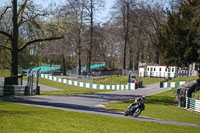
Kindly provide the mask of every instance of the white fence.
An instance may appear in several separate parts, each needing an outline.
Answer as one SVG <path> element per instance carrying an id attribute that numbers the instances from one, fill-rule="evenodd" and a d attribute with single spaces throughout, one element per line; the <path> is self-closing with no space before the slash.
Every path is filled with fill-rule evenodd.
<path id="1" fill-rule="evenodd" d="M 75 86 L 87 88 L 96 89 L 114 90 L 132 90 L 136 89 L 137 85 L 136 87 L 135 83 L 130 83 L 126 85 L 109 85 L 95 84 L 82 82 L 71 80 L 61 78 L 55 77 L 57 76 L 53 76 L 46 74 L 41 74 L 41 77 L 47 79 L 63 83 Z"/>

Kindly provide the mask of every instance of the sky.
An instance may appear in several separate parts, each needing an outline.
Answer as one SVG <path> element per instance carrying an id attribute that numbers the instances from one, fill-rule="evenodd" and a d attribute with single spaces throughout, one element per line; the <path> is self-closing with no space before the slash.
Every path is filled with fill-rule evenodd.
<path id="1" fill-rule="evenodd" d="M 98 19 L 97 21 L 101 22 L 105 22 L 107 20 L 110 10 L 110 9 L 114 3 L 116 1 L 114 0 L 105 0 L 105 8 L 101 11 L 100 11 L 97 13 L 95 14 L 99 17 L 97 17 Z M 56 4 L 60 4 L 64 3 L 65 0 L 33 0 L 33 2 L 39 5 L 40 5 L 45 8 L 52 2 L 55 2 Z M 10 3 L 8 2 L 12 0 L 0 0 L 0 6 L 2 6 L 6 4 L 6 3 Z"/>

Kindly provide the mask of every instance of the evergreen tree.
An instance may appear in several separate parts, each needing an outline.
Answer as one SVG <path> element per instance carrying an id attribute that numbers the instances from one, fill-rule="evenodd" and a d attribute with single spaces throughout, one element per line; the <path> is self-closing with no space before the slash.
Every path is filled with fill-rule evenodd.
<path id="1" fill-rule="evenodd" d="M 158 34 L 158 40 L 157 46 L 159 47 L 160 51 L 162 57 L 164 62 L 168 65 L 185 66 L 187 66 L 192 63 L 199 63 L 200 59 L 199 56 L 200 44 L 199 46 L 200 41 L 199 30 L 199 19 L 197 19 L 199 15 L 196 9 L 199 7 L 200 3 L 198 0 L 187 0 L 185 1 L 181 1 L 181 4 L 179 8 L 178 12 L 170 12 L 168 9 L 168 19 L 167 24 L 164 25 Z"/>

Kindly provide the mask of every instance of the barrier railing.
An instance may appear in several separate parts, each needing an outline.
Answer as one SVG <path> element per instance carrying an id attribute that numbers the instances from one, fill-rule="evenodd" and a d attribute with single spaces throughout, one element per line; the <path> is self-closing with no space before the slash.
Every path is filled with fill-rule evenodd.
<path id="1" fill-rule="evenodd" d="M 186 108 L 190 109 L 197 112 L 200 112 L 200 100 L 198 100 L 188 97 L 186 97 Z"/>
<path id="2" fill-rule="evenodd" d="M 188 82 L 185 81 L 182 81 L 178 82 L 160 82 L 160 88 L 174 88 L 172 87 L 178 88 L 179 86 L 184 84 Z"/>
<path id="3" fill-rule="evenodd" d="M 76 86 L 81 87 L 89 88 L 94 89 L 98 89 L 113 90 L 132 90 L 136 89 L 137 85 L 136 87 L 135 83 L 130 83 L 126 85 L 109 85 L 95 84 L 82 82 L 70 80 L 66 79 L 60 78 L 46 74 L 41 74 L 41 77 L 47 79 L 63 83 Z"/>

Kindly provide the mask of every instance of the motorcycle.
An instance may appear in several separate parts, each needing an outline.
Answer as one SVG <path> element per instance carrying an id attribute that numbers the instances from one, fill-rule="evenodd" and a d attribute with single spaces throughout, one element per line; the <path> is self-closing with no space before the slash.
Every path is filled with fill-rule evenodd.
<path id="1" fill-rule="evenodd" d="M 134 117 L 138 117 L 140 114 L 145 108 L 144 101 L 145 101 L 145 97 L 142 97 L 142 100 L 138 101 L 137 101 L 139 99 L 136 99 L 136 100 L 134 103 L 130 104 L 130 105 L 126 110 L 124 114 L 126 116 L 130 115 Z"/>

